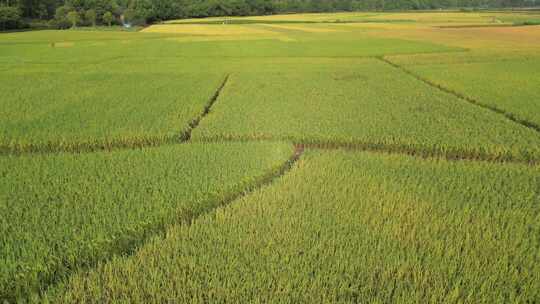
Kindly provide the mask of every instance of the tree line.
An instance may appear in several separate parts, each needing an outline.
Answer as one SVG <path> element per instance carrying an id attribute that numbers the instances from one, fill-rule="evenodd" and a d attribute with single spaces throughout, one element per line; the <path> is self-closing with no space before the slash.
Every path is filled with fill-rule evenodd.
<path id="1" fill-rule="evenodd" d="M 124 22 L 132 24 L 142 24 L 171 19 L 207 17 L 214 16 L 237 16 L 260 15 L 283 13 L 312 12 L 356 11 L 371 10 L 414 10 L 456 8 L 485 8 L 528 7 L 540 5 L 540 0 L 0 0 L 0 30 L 4 30 L 24 26 L 25 20 L 45 20 L 50 27 L 64 28 L 82 25 L 110 25 Z"/>

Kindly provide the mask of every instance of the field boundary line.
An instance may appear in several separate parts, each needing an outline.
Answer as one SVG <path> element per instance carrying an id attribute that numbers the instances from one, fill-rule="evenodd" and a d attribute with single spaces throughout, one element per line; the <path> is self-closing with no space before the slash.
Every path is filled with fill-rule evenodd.
<path id="1" fill-rule="evenodd" d="M 59 153 L 78 153 L 109 152 L 117 150 L 131 150 L 147 148 L 152 148 L 171 145 L 194 143 L 212 143 L 221 144 L 234 142 L 245 143 L 268 142 L 288 142 L 300 147 L 307 149 L 334 150 L 340 149 L 356 151 L 379 153 L 408 155 L 419 158 L 428 159 L 444 159 L 450 161 L 460 161 L 464 160 L 481 162 L 522 164 L 531 165 L 531 166 L 540 164 L 540 159 L 521 159 L 510 156 L 499 156 L 488 154 L 479 154 L 473 151 L 458 150 L 443 152 L 433 148 L 413 147 L 405 145 L 362 142 L 355 142 L 347 143 L 343 142 L 303 141 L 297 139 L 272 137 L 258 138 L 241 137 L 235 137 L 221 138 L 217 137 L 213 138 L 198 138 L 194 140 L 184 141 L 170 140 L 157 143 L 133 145 L 100 147 L 94 149 L 62 150 L 54 150 L 42 151 L 44 150 L 8 152 L 2 153 L 0 148 L 0 156 L 4 155 L 37 155 Z"/>
<path id="2" fill-rule="evenodd" d="M 81 42 L 85 43 L 86 42 L 116 41 L 131 40 L 137 41 L 148 40 L 157 40 L 176 36 L 173 34 L 159 34 L 159 36 L 149 35 L 145 34 L 146 37 L 142 37 L 140 36 L 134 39 L 132 37 L 126 38 L 127 37 L 115 38 L 103 38 L 99 39 L 93 38 L 83 39 L 61 40 L 56 40 L 50 41 L 52 40 L 30 41 L 4 41 L 0 42 L 0 45 L 49 45 L 53 42 L 71 42 L 76 43 Z M 0 34 L 10 34 L 5 32 L 0 32 Z M 35 31 L 34 29 L 30 31 Z"/>
<path id="3" fill-rule="evenodd" d="M 379 147 L 360 144 L 346 144 L 324 143 L 308 143 L 306 144 L 297 144 L 301 145 L 306 149 L 331 150 L 344 150 L 375 153 L 380 154 L 401 155 L 405 155 L 421 159 L 429 160 L 430 159 L 435 160 L 458 161 L 483 162 L 498 164 L 519 164 L 523 165 L 534 166 L 540 163 L 540 160 L 530 160 L 504 159 L 499 159 L 489 156 L 491 155 L 479 156 L 472 156 L 466 155 L 461 152 L 457 151 L 449 153 L 440 153 L 434 150 L 420 150 L 412 148 L 408 149 L 400 149 L 404 147 L 396 146 L 388 146 L 380 145 Z"/>
<path id="4" fill-rule="evenodd" d="M 490 105 L 480 102 L 473 98 L 467 96 L 457 91 L 443 86 L 435 82 L 423 77 L 404 67 L 391 61 L 383 56 L 377 57 L 376 58 L 383 62 L 388 64 L 398 69 L 420 81 L 445 93 L 450 94 L 460 99 L 465 101 L 470 104 L 495 113 L 503 116 L 507 119 L 513 122 L 522 126 L 533 130 L 540 133 L 540 125 L 527 120 L 522 119 L 518 117 L 514 114 L 506 111 L 495 106 Z"/>
<path id="5" fill-rule="evenodd" d="M 173 144 L 181 143 L 181 139 L 173 136 L 161 137 L 157 136 L 153 137 L 123 140 L 122 139 L 96 140 L 96 142 L 75 142 L 69 147 L 63 145 L 59 142 L 31 143 L 16 143 L 12 144 L 6 143 L 0 143 L 0 156 L 13 155 L 33 155 L 50 154 L 69 153 L 73 154 L 122 150 L 131 150 L 155 147 Z"/>
<path id="6" fill-rule="evenodd" d="M 189 127 L 184 132 L 181 136 L 181 141 L 189 141 L 192 135 L 192 131 L 199 126 L 200 122 L 210 113 L 211 109 L 216 102 L 220 95 L 223 89 L 229 80 L 230 74 L 227 74 L 204 108 L 201 114 L 194 119 L 189 123 Z"/>
<path id="7" fill-rule="evenodd" d="M 171 227 L 179 225 L 186 226 L 192 225 L 195 220 L 204 215 L 226 206 L 243 197 L 250 194 L 259 189 L 269 185 L 289 172 L 301 157 L 304 151 L 303 146 L 299 145 L 292 145 L 294 149 L 291 155 L 284 162 L 277 166 L 271 167 L 260 175 L 254 177 L 252 182 L 240 182 L 236 185 L 230 191 L 201 202 L 189 210 L 183 210 L 182 214 L 173 221 L 160 224 L 154 227 L 145 227 L 148 231 L 143 238 L 131 243 L 128 247 L 114 249 L 108 256 L 101 260 L 92 262 L 73 271 L 60 275 L 52 277 L 42 284 L 41 289 L 42 295 L 55 286 L 67 280 L 73 275 L 87 271 L 100 263 L 106 263 L 115 257 L 120 256 L 123 258 L 134 254 L 151 239 L 157 237 L 163 238 Z M 0 294 L 0 301 L 2 300 L 4 295 Z"/>
<path id="8" fill-rule="evenodd" d="M 403 144 L 390 144 L 380 143 L 358 142 L 345 143 L 345 142 L 304 141 L 292 138 L 267 137 L 261 138 L 235 137 L 237 138 L 200 138 L 192 142 L 205 143 L 242 142 L 248 143 L 251 142 L 264 142 L 268 141 L 272 142 L 279 141 L 291 142 L 296 146 L 306 149 L 335 150 L 341 149 L 354 151 L 387 154 L 406 155 L 423 159 L 438 159 L 452 161 L 467 161 L 484 162 L 504 164 L 520 164 L 534 166 L 540 163 L 540 159 L 521 159 L 511 155 L 496 155 L 472 151 L 461 150 L 457 149 L 452 151 L 443 151 L 436 148 L 407 146 Z"/>
<path id="9" fill-rule="evenodd" d="M 220 56 L 216 55 L 214 56 L 183 56 L 179 55 L 173 56 L 163 56 L 143 57 L 147 59 L 198 59 L 202 58 L 207 59 L 207 58 L 214 59 L 236 59 L 240 60 L 247 59 L 330 59 L 337 60 L 341 59 L 345 60 L 358 59 L 378 59 L 381 57 L 425 55 L 436 54 L 447 54 L 467 52 L 471 50 L 464 48 L 453 50 L 447 50 L 401 53 L 401 52 L 384 54 L 348 55 L 316 55 L 304 56 L 306 55 L 298 56 L 266 56 L 268 55 L 260 56 Z M 13 64 L 28 65 L 56 65 L 61 64 L 74 65 L 73 61 L 67 63 L 59 61 L 26 61 L 24 62 L 18 62 Z M 99 64 L 122 59 L 138 59 L 134 57 L 115 57 L 107 58 L 100 60 L 78 63 L 84 65 Z M 405 40 L 407 41 L 416 42 L 413 40 Z M 529 60 L 527 59 L 515 59 L 518 60 Z"/>

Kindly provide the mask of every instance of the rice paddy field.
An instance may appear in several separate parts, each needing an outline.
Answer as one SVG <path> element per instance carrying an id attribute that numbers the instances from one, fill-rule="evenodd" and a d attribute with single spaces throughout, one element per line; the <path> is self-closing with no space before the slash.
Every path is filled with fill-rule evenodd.
<path id="1" fill-rule="evenodd" d="M 539 303 L 540 293 L 540 26 L 529 25 L 540 19 L 539 11 L 430 12 L 371 12 L 283 15 L 171 20 L 134 32 L 77 30 L 0 33 L 0 303 Z"/>

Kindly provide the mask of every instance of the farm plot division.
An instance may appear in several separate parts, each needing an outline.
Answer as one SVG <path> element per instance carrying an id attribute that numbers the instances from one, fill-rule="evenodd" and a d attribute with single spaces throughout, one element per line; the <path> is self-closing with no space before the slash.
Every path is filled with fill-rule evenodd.
<path id="1" fill-rule="evenodd" d="M 540 170 L 523 165 L 505 165 L 464 161 L 420 160 L 406 156 L 348 152 L 310 151 L 305 154 L 290 173 L 279 180 L 241 199 L 230 206 L 196 220 L 191 226 L 177 226 L 170 229 L 165 238 L 151 241 L 132 257 L 125 259 L 118 258 L 85 274 L 73 276 L 69 282 L 48 294 L 51 301 L 70 303 L 92 302 L 96 299 L 111 301 L 243 302 L 248 301 L 273 302 L 347 302 L 364 301 L 445 302 L 463 299 L 473 302 L 532 302 L 540 296 L 538 239 L 530 236 L 540 233 L 538 209 Z"/>
<path id="2" fill-rule="evenodd" d="M 476 108 L 455 96 L 432 87 L 379 59 L 342 60 L 322 60 L 317 64 L 299 63 L 295 60 L 280 62 L 280 70 L 239 71 L 230 75 L 228 86 L 224 88 L 214 109 L 194 132 L 194 138 L 205 140 L 234 139 L 279 139 L 307 143 L 355 145 L 377 148 L 383 146 L 400 151 L 415 151 L 419 154 L 467 155 L 472 158 L 534 160 L 539 157 L 540 138 L 539 133 L 519 125 L 492 111 Z"/>
<path id="3" fill-rule="evenodd" d="M 444 22 L 462 25 L 488 22 L 483 14 L 414 15 L 404 24 L 403 16 L 353 15 L 297 15 L 315 20 L 382 18 L 379 22 L 340 24 L 311 24 L 189 25 L 180 33 L 178 24 L 157 26 L 154 33 L 54 31 L 1 34 L 0 44 L 1 110 L 1 198 L 0 300 L 33 302 L 208 301 L 282 300 L 295 302 L 372 300 L 377 301 L 415 301 L 533 302 L 539 299 L 538 236 L 539 133 L 533 124 L 538 103 L 523 100 L 536 97 L 534 74 L 538 63 L 535 46 L 517 42 L 516 36 L 536 37 L 536 29 L 510 31 L 471 43 L 469 28 L 447 30 L 439 27 Z M 230 202 L 232 206 L 211 211 Z M 459 65 L 473 59 L 474 65 Z M 498 87 L 492 81 L 507 81 Z"/>
<path id="4" fill-rule="evenodd" d="M 19 152 L 57 150 L 89 150 L 156 145 L 182 140 L 190 132 L 193 121 L 199 119 L 224 79 L 235 68 L 230 64 L 237 59 L 264 57 L 376 56 L 392 53 L 451 51 L 456 49 L 425 42 L 411 42 L 393 39 L 376 39 L 364 36 L 348 39 L 355 36 L 323 37 L 319 40 L 302 36 L 296 42 L 270 41 L 264 39 L 253 41 L 175 41 L 179 36 L 142 34 L 134 39 L 133 33 L 126 33 L 124 37 L 112 32 L 109 36 L 97 32 L 95 36 L 83 32 L 79 38 L 70 33 L 62 40 L 54 33 L 46 40 L 48 33 L 31 33 L 21 33 L 18 41 L 9 33 L 7 39 L 0 42 L 0 61 L 4 62 L 9 70 L 1 74 L 0 88 L 4 97 L 0 101 L 2 118 L 0 124 L 3 130 L 0 139 L 0 150 L 4 152 Z"/>
<path id="5" fill-rule="evenodd" d="M 41 290 L 48 284 L 57 282 L 78 269 L 82 269 L 116 254 L 124 254 L 134 249 L 146 239 L 174 223 L 191 220 L 194 216 L 217 206 L 237 194 L 277 173 L 293 154 L 292 146 L 284 144 L 258 143 L 247 144 L 229 143 L 204 145 L 198 144 L 167 146 L 142 150 L 32 156 L 5 156 L 0 159 L 0 174 L 4 181 L 1 185 L 0 211 L 2 215 L 0 222 L 1 237 L 0 258 L 0 297 L 13 300 Z"/>
<path id="6" fill-rule="evenodd" d="M 522 122 L 540 130 L 540 114 L 537 110 L 540 102 L 540 91 L 538 87 L 540 83 L 540 72 L 538 68 L 540 61 L 540 57 L 526 57 L 520 58 L 503 58 L 494 61 L 474 62 L 462 62 L 450 63 L 430 61 L 424 65 L 421 57 L 405 66 L 418 75 L 436 84 L 462 94 L 473 101 L 513 117 Z"/>

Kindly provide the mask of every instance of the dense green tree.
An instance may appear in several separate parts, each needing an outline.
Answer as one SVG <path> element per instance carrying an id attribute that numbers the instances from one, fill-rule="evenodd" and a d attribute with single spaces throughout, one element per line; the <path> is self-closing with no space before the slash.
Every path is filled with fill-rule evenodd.
<path id="1" fill-rule="evenodd" d="M 70 22 L 67 17 L 67 14 L 73 9 L 67 6 L 61 6 L 56 9 L 54 17 L 54 23 L 56 27 L 61 28 L 69 28 L 70 24 Z"/>
<path id="2" fill-rule="evenodd" d="M 102 16 L 106 11 L 115 12 L 118 8 L 118 4 L 113 0 L 66 0 L 66 5 L 72 7 L 79 12 L 86 11 L 91 9 L 95 11 L 97 16 Z"/>
<path id="3" fill-rule="evenodd" d="M 57 7 L 64 4 L 64 0 L 4 0 L 4 2 L 8 2 L 9 5 L 14 5 L 18 7 L 21 12 L 23 17 L 47 19 L 52 17 Z"/>
<path id="4" fill-rule="evenodd" d="M 86 11 L 84 17 L 85 15 L 85 20 L 89 23 L 94 27 L 96 26 L 96 19 L 97 17 L 96 12 L 94 9 L 90 9 Z"/>
<path id="5" fill-rule="evenodd" d="M 74 28 L 78 25 L 81 19 L 79 13 L 76 11 L 70 11 L 66 16 L 70 23 L 71 23 L 71 27 Z"/>
<path id="6" fill-rule="evenodd" d="M 19 27 L 21 19 L 21 15 L 20 11 L 17 7 L 11 6 L 0 5 L 0 30 L 14 29 Z"/>
<path id="7" fill-rule="evenodd" d="M 72 10 L 85 18 L 87 22 L 93 25 L 98 24 L 110 24 L 115 19 L 123 15 L 125 21 L 135 24 L 141 24 L 176 18 L 259 15 L 282 13 L 311 12 L 353 11 L 366 10 L 410 10 L 450 8 L 471 8 L 475 7 L 486 8 L 517 7 L 528 7 L 540 5 L 540 0 L 0 0 L 0 5 L 17 8 L 19 18 L 32 18 L 49 19 L 54 18 L 54 23 L 57 27 L 64 28 L 71 26 L 66 14 Z M 15 11 L 10 9 L 3 9 L 4 20 L 9 16 L 13 17 Z M 4 21 L 5 24 L 13 25 L 14 21 Z M 104 19 L 108 11 L 111 15 Z M 90 18 L 94 13 L 96 17 Z"/>
<path id="8" fill-rule="evenodd" d="M 111 26 L 112 22 L 114 18 L 112 13 L 110 12 L 106 12 L 104 13 L 102 18 L 103 22 L 109 26 Z"/>

